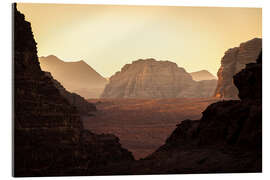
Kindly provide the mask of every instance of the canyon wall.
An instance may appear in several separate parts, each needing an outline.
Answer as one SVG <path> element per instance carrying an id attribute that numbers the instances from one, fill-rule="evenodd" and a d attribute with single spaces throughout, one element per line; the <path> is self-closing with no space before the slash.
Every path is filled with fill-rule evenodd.
<path id="1" fill-rule="evenodd" d="M 106 164 L 132 161 L 133 157 L 130 152 L 122 148 L 118 138 L 113 135 L 97 135 L 83 129 L 79 113 L 75 106 L 71 105 L 68 100 L 64 97 L 55 86 L 54 82 L 40 69 L 37 53 L 36 43 L 33 37 L 30 23 L 25 20 L 24 15 L 17 11 L 16 4 L 13 5 L 14 39 L 14 58 L 13 62 L 14 66 L 14 103 L 13 140 L 14 144 L 13 151 L 13 175 L 17 177 L 34 176 L 52 176 L 75 175 L 89 175 L 101 173 Z M 112 169 L 111 174 L 116 173 Z"/>
<path id="2" fill-rule="evenodd" d="M 255 62 L 255 61 L 259 54 L 261 50 L 262 46 L 262 39 L 258 38 L 255 38 L 251 40 L 243 43 L 241 43 L 239 47 L 232 48 L 226 51 L 221 61 L 221 65 L 217 73 L 218 79 L 217 87 L 214 94 L 215 97 L 234 99 L 238 99 L 238 90 L 234 84 L 233 81 L 233 76 L 244 68 L 247 63 Z"/>

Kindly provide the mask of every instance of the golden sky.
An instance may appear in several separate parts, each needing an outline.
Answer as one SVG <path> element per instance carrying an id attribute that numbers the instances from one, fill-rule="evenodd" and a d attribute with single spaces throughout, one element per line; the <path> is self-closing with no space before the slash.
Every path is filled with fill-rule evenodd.
<path id="1" fill-rule="evenodd" d="M 131 6 L 97 5 L 43 4 L 39 4 L 17 3 L 18 10 L 25 14 L 27 20 L 31 22 L 34 37 L 38 44 L 38 56 L 55 55 L 61 59 L 67 61 L 71 61 L 84 60 L 99 73 L 105 77 L 110 77 L 124 65 L 140 58 L 154 58 L 158 60 L 167 60 L 175 62 L 178 66 L 183 67 L 189 72 L 205 69 L 216 75 L 222 57 L 227 49 L 238 46 L 242 42 L 258 37 L 262 37 L 262 8 L 256 8 L 187 7 L 157 6 Z"/>

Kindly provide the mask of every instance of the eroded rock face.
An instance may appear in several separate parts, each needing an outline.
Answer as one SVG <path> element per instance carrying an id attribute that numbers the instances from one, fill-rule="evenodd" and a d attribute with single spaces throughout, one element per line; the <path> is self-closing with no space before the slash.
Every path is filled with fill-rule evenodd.
<path id="1" fill-rule="evenodd" d="M 118 72 L 110 78 L 109 84 L 107 84 L 103 93 L 101 96 L 103 98 L 156 98 L 197 97 L 209 97 L 213 95 L 211 91 L 211 95 L 209 95 L 209 88 L 215 88 L 215 83 L 211 81 L 206 81 L 198 83 L 192 79 L 191 75 L 182 68 L 177 66 L 177 64 L 169 61 L 158 61 L 154 59 L 143 59 L 132 62 L 132 64 L 128 64 L 123 67 L 120 72 Z M 198 91 L 198 87 L 200 87 L 200 91 Z"/>
<path id="2" fill-rule="evenodd" d="M 165 144 L 156 151 L 141 162 L 144 169 L 136 167 L 142 173 L 176 173 L 182 173 L 237 172 L 262 172 L 262 93 L 262 60 L 260 55 L 255 63 L 247 64 L 246 68 L 241 71 L 234 76 L 234 81 L 239 91 L 239 98 L 242 100 L 236 100 L 222 101 L 211 104 L 203 113 L 201 120 L 186 120 L 181 122 L 167 140 Z M 145 168 L 151 165 L 149 169 Z"/>
<path id="3" fill-rule="evenodd" d="M 56 87 L 52 80 L 40 69 L 38 61 L 36 45 L 31 29 L 30 23 L 25 21 L 24 15 L 17 11 L 15 3 L 13 10 L 14 16 L 14 114 L 14 176 L 20 177 L 25 176 L 52 176 L 98 174 L 107 164 L 132 161 L 133 157 L 130 152 L 122 148 L 118 138 L 112 135 L 97 135 L 83 129 L 79 113 L 75 106 L 71 105 Z M 111 169 L 111 174 L 115 171 Z"/>
<path id="4" fill-rule="evenodd" d="M 256 60 L 259 54 L 262 47 L 262 39 L 258 38 L 255 38 L 251 40 L 244 43 L 241 43 L 239 47 L 237 47 L 227 50 L 221 61 L 221 66 L 219 69 L 217 74 L 218 78 L 218 84 L 215 93 L 215 97 L 225 98 L 236 99 L 238 98 L 238 91 L 233 82 L 233 76 L 244 68 L 246 64 L 253 62 Z"/>

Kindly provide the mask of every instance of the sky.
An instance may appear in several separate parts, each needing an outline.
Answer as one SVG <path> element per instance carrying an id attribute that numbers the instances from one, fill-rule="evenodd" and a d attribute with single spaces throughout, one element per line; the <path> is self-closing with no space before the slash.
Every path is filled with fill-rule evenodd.
<path id="1" fill-rule="evenodd" d="M 199 7 L 149 6 L 128 6 L 106 5 L 42 4 L 22 3 L 18 3 L 16 8 L 24 14 L 27 21 L 31 22 L 32 30 L 37 44 L 38 52 L 38 56 L 43 56 L 54 55 L 65 61 L 74 61 L 83 60 L 104 77 L 109 77 L 122 68 L 126 64 L 138 59 L 153 58 L 157 60 L 166 60 L 174 62 L 180 67 L 184 67 L 188 73 L 205 69 L 215 75 L 220 67 L 220 61 L 227 49 L 239 46 L 243 42 L 247 41 L 256 37 L 262 37 L 262 8 Z"/>

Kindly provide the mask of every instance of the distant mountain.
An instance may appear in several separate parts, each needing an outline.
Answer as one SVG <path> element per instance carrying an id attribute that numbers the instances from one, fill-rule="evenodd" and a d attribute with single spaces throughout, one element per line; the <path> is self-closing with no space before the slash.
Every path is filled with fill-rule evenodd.
<path id="1" fill-rule="evenodd" d="M 208 97 L 213 96 L 214 91 L 216 87 L 216 81 L 214 82 L 209 81 L 201 82 L 200 83 L 193 80 L 190 74 L 186 72 L 184 68 L 178 67 L 177 64 L 169 61 L 158 61 L 154 59 L 150 58 L 151 59 L 140 59 L 131 63 L 133 64 L 127 64 L 120 70 L 122 71 L 116 73 L 111 77 L 109 82 L 106 86 L 101 96 L 103 98 L 163 98 L 204 97 Z"/>
<path id="2" fill-rule="evenodd" d="M 191 75 L 193 80 L 197 81 L 206 80 L 210 80 L 217 79 L 215 76 L 206 70 L 200 70 L 202 71 L 193 72 L 189 74 Z"/>
<path id="3" fill-rule="evenodd" d="M 71 92 L 75 92 L 80 95 L 86 98 L 98 98 L 102 92 L 107 82 L 107 80 L 98 73 L 91 67 L 86 63 L 83 60 L 74 62 L 67 62 L 60 60 L 57 56 L 52 55 L 45 57 L 39 57 L 40 66 L 43 71 L 47 71 L 51 73 L 53 77 L 63 85 L 67 90 Z"/>
<path id="4" fill-rule="evenodd" d="M 246 67 L 246 64 L 250 63 L 255 62 L 261 51 L 262 47 L 262 39 L 258 38 L 253 39 L 243 43 L 241 43 L 239 47 L 231 48 L 227 50 L 221 60 L 221 65 L 219 69 L 217 74 L 218 76 L 218 82 L 217 87 L 215 91 L 215 96 L 218 97 L 223 98 L 238 99 L 238 90 L 235 85 L 233 81 L 233 76 L 239 72 Z"/>

